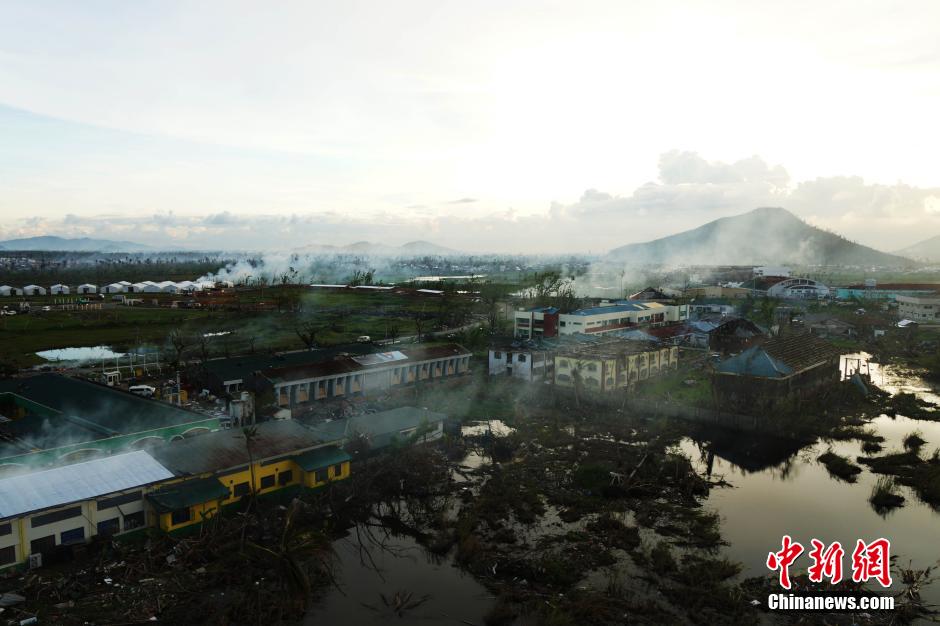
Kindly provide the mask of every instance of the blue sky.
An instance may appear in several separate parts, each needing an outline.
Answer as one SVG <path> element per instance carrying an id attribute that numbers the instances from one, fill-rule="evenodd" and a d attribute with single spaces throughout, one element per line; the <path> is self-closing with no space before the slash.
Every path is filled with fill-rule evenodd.
<path id="1" fill-rule="evenodd" d="M 69 236 L 94 234 L 197 247 L 245 246 L 271 248 L 383 238 L 392 243 L 431 238 L 448 247 L 505 251 L 600 250 L 665 234 L 770 202 L 870 245 L 892 250 L 940 232 L 940 194 L 934 147 L 940 144 L 940 6 L 934 2 L 673 2 L 649 4 L 614 2 L 462 2 L 430 1 L 314 3 L 180 2 L 35 2 L 8 0 L 0 6 L 0 238 L 48 233 Z"/>

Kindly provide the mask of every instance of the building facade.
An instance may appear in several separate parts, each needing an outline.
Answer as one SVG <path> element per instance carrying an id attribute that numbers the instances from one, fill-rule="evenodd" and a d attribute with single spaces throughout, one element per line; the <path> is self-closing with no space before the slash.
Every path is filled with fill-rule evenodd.
<path id="1" fill-rule="evenodd" d="M 940 323 L 940 296 L 934 296 L 930 297 L 898 296 L 896 300 L 898 304 L 898 314 L 901 319 L 908 319 L 920 323 Z"/>

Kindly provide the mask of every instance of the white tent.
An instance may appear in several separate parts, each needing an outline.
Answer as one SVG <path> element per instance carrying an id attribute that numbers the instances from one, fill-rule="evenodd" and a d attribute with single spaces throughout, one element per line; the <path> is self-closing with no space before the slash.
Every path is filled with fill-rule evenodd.
<path id="1" fill-rule="evenodd" d="M 117 284 L 123 285 L 125 288 L 131 286 L 132 284 L 131 282 L 124 280 L 120 281 L 119 280 Z"/>
<path id="2" fill-rule="evenodd" d="M 182 281 L 177 283 L 177 286 L 179 290 L 191 291 L 200 288 L 197 284 L 191 281 Z"/>
<path id="3" fill-rule="evenodd" d="M 6 285 L 2 285 L 1 287 L 0 285 L 0 296 L 10 296 L 13 288 L 10 286 Z"/>
<path id="4" fill-rule="evenodd" d="M 110 294 L 121 293 L 125 292 L 126 290 L 124 285 L 120 283 L 114 283 L 107 285 L 101 289 L 101 292 Z"/>
<path id="5" fill-rule="evenodd" d="M 68 286 L 60 284 L 56 284 L 51 286 L 50 290 L 51 294 L 56 295 L 67 295 L 71 292 Z"/>
<path id="6" fill-rule="evenodd" d="M 142 283 L 141 291 L 148 293 L 160 293 L 161 291 L 159 285 L 152 283 Z"/>
<path id="7" fill-rule="evenodd" d="M 86 284 L 88 283 L 77 286 L 77 293 L 82 294 L 93 294 L 97 293 L 97 286 L 93 284 Z"/>
<path id="8" fill-rule="evenodd" d="M 159 283 L 158 284 L 159 290 L 164 293 L 176 293 L 180 290 L 177 284 L 171 281 L 164 281 Z"/>
<path id="9" fill-rule="evenodd" d="M 146 291 L 146 283 L 140 282 L 142 283 L 135 283 L 131 285 L 127 290 L 135 293 L 138 293 Z"/>
<path id="10" fill-rule="evenodd" d="M 28 285 L 23 288 L 24 294 L 34 296 L 45 295 L 47 294 L 47 290 L 41 286 L 35 285 Z"/>

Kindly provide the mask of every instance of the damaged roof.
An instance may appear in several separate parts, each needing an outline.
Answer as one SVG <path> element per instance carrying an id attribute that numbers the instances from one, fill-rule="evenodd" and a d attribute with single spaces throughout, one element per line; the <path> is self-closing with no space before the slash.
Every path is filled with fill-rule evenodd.
<path id="1" fill-rule="evenodd" d="M 239 429 L 222 430 L 167 444 L 151 450 L 151 454 L 161 463 L 179 476 L 196 475 L 226 470 L 248 464 L 252 457 L 256 462 L 290 455 L 325 443 L 321 436 L 299 423 L 292 420 L 263 422 L 256 426 L 256 435 L 251 444 L 251 456 L 243 431 Z"/>
<path id="2" fill-rule="evenodd" d="M 469 356 L 470 352 L 458 344 L 447 344 L 436 346 L 420 346 L 412 348 L 404 348 L 390 352 L 377 352 L 373 349 L 369 353 L 377 356 L 373 363 L 360 357 L 356 358 L 349 354 L 339 354 L 330 360 L 321 362 L 288 367 L 271 368 L 263 371 L 262 375 L 273 383 L 333 376 L 361 371 L 365 371 L 385 365 L 403 365 L 453 357 Z M 394 358 L 380 358 L 384 355 L 394 355 Z"/>
<path id="3" fill-rule="evenodd" d="M 783 378 L 826 362 L 838 357 L 842 351 L 832 344 L 808 333 L 803 333 L 775 337 L 759 345 L 751 347 L 743 352 L 720 363 L 717 367 L 718 373 L 771 378 Z"/>

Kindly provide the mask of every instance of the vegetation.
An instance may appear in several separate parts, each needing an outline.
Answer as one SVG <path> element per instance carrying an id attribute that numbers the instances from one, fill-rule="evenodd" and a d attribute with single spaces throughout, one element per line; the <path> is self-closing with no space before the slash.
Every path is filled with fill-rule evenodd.
<path id="1" fill-rule="evenodd" d="M 848 482 L 855 482 L 857 476 L 863 469 L 854 464 L 847 458 L 834 453 L 830 448 L 829 450 L 818 457 L 818 461 L 824 464 L 830 474 Z"/>

